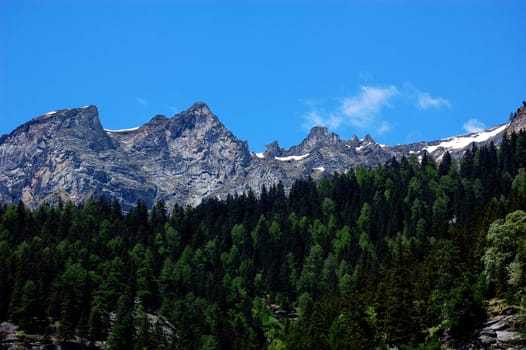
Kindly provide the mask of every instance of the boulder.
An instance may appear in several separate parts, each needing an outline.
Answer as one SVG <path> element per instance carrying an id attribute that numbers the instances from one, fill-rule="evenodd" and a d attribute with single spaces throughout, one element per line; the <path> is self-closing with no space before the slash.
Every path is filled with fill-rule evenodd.
<path id="1" fill-rule="evenodd" d="M 514 331 L 502 330 L 504 331 L 497 331 L 496 333 L 497 335 L 497 339 L 499 342 L 508 343 L 517 341 L 521 339 L 521 337 L 519 333 Z"/>

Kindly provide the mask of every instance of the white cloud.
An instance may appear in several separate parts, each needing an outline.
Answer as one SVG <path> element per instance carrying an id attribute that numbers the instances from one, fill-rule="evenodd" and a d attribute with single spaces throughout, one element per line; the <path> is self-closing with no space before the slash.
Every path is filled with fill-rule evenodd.
<path id="1" fill-rule="evenodd" d="M 305 121 L 304 125 L 307 129 L 311 128 L 315 126 L 324 126 L 328 128 L 333 130 L 337 129 L 341 126 L 343 121 L 342 117 L 334 114 L 328 114 L 324 116 L 321 112 L 314 110 L 305 115 Z"/>
<path id="2" fill-rule="evenodd" d="M 344 98 L 334 112 L 328 112 L 317 109 L 313 104 L 308 104 L 311 109 L 305 116 L 305 127 L 309 128 L 313 126 L 324 126 L 334 130 L 346 126 L 352 126 L 363 130 L 368 129 L 376 128 L 376 133 L 383 134 L 387 132 L 391 129 L 391 124 L 385 121 L 379 119 L 382 108 L 390 106 L 390 100 L 399 94 L 398 89 L 393 85 L 385 87 L 365 86 L 360 86 L 360 92 L 354 96 Z"/>
<path id="3" fill-rule="evenodd" d="M 147 106 L 148 105 L 148 101 L 145 99 L 141 97 L 137 97 L 136 100 L 138 103 L 144 106 Z"/>
<path id="4" fill-rule="evenodd" d="M 463 126 L 464 130 L 469 133 L 473 133 L 481 131 L 485 129 L 486 128 L 484 124 L 480 121 L 476 119 L 473 118 L 464 123 Z"/>
<path id="5" fill-rule="evenodd" d="M 407 84 L 399 88 L 395 85 L 382 86 L 362 85 L 356 95 L 345 97 L 339 100 L 337 104 L 325 109 L 318 106 L 328 106 L 328 99 L 316 100 L 305 100 L 304 102 L 310 111 L 304 115 L 304 127 L 323 126 L 334 130 L 345 127 L 352 127 L 361 131 L 377 135 L 383 135 L 391 131 L 395 124 L 385 118 L 383 111 L 388 108 L 393 108 L 395 103 L 397 107 L 412 108 L 423 110 L 434 108 L 451 108 L 451 103 L 448 99 L 438 96 L 433 96 Z M 467 127 L 480 126 L 480 121 L 478 125 L 471 124 Z"/>
<path id="6" fill-rule="evenodd" d="M 344 99 L 342 105 L 342 111 L 343 115 L 351 125 L 361 128 L 370 127 L 382 108 L 390 105 L 389 100 L 399 94 L 398 89 L 392 85 L 391 86 L 385 87 L 361 86 L 359 95 Z"/>
<path id="7" fill-rule="evenodd" d="M 417 94 L 417 107 L 421 109 L 437 108 L 442 107 L 446 107 L 450 108 L 451 104 L 449 100 L 441 97 L 432 97 L 429 93 L 420 91 L 418 91 Z"/>

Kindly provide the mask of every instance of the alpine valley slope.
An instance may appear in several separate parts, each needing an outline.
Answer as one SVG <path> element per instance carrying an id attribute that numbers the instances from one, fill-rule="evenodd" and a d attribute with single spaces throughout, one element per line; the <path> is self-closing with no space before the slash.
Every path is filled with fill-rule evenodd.
<path id="1" fill-rule="evenodd" d="M 370 167 L 385 163 L 392 158 L 413 155 L 422 156 L 425 151 L 439 161 L 447 150 L 454 156 L 460 156 L 473 142 L 480 145 L 493 141 L 497 146 L 508 130 L 519 130 L 526 127 L 526 106 L 520 108 L 511 122 L 490 128 L 481 132 L 436 141 L 393 146 L 378 145 L 369 134 L 361 140 L 354 136 L 349 140 L 341 140 L 339 136 L 323 127 L 314 127 L 299 145 L 286 149 L 281 148 L 276 141 L 271 143 L 263 153 L 250 152 L 247 143 L 236 138 L 202 102 L 197 102 L 189 109 L 170 118 L 158 114 L 143 126 L 133 129 L 112 131 L 103 129 L 95 105 L 46 113 L 20 126 L 9 134 L 0 137 L 0 203 L 22 202 L 33 208 L 44 203 L 55 203 L 59 200 L 80 203 L 91 197 L 97 198 L 102 196 L 120 201 L 124 209 L 132 207 L 140 199 L 150 206 L 162 199 L 170 209 L 175 203 L 182 205 L 197 205 L 204 199 L 216 197 L 225 198 L 228 194 L 243 193 L 252 189 L 256 195 L 264 185 L 269 187 L 281 181 L 287 191 L 295 180 L 311 176 L 315 179 L 362 165 Z"/>

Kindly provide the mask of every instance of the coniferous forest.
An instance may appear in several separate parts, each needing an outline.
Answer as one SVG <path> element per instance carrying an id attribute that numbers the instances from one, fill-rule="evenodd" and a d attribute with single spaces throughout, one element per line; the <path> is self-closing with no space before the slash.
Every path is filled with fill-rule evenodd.
<path id="1" fill-rule="evenodd" d="M 0 206 L 0 320 L 11 320 L 27 333 L 52 333 L 59 339 L 71 339 L 75 334 L 91 341 L 104 341 L 109 349 L 383 349 L 389 346 L 404 349 L 438 349 L 445 336 L 458 344 L 469 341 L 474 329 L 484 322 L 484 301 L 497 298 L 510 305 L 522 305 L 526 292 L 526 134 L 522 132 L 505 138 L 501 146 L 472 147 L 459 161 L 447 154 L 438 162 L 427 156 L 396 159 L 374 169 L 358 168 L 315 182 L 309 179 L 297 181 L 287 194 L 281 184 L 262 189 L 258 196 L 251 192 L 218 200 L 208 200 L 199 206 L 167 208 L 161 201 L 150 209 L 140 202 L 130 212 L 123 212 L 118 202 L 95 198 L 79 206 L 69 202 L 30 210 L 22 204 Z M 169 337 L 159 325 L 159 317 L 172 324 L 174 333 Z"/>

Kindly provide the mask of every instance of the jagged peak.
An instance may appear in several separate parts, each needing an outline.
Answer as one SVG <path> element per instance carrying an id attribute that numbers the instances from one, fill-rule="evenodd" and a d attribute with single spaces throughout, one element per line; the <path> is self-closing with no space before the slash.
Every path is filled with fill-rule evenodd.
<path id="1" fill-rule="evenodd" d="M 91 125 L 97 129 L 102 129 L 101 123 L 100 123 L 98 110 L 95 105 L 82 106 L 84 107 L 68 109 L 64 109 L 48 112 L 32 119 L 13 130 L 9 135 L 14 135 L 23 132 L 28 132 L 31 126 L 43 123 L 52 123 L 56 124 L 56 127 L 71 127 L 74 125 L 70 123 L 61 123 L 66 120 L 73 121 L 75 125 L 80 124 Z"/>
<path id="2" fill-rule="evenodd" d="M 152 118 L 148 124 L 158 124 L 167 121 L 168 119 L 165 115 L 159 114 L 157 114 Z"/>
<path id="3" fill-rule="evenodd" d="M 334 143 L 340 141 L 339 135 L 333 133 L 329 133 L 328 128 L 321 126 L 315 126 L 311 128 L 311 129 L 307 137 L 303 140 L 302 144 L 310 144 L 322 142 L 324 141 Z"/>
<path id="4" fill-rule="evenodd" d="M 365 142 L 372 143 L 376 143 L 372 136 L 370 134 L 366 134 L 363 140 Z"/>
<path id="5" fill-rule="evenodd" d="M 282 154 L 282 150 L 278 143 L 278 141 L 273 141 L 273 142 L 267 145 L 266 144 L 266 148 L 264 152 L 265 157 L 272 157 L 281 156 Z"/>
<path id="6" fill-rule="evenodd" d="M 97 113 L 98 115 L 98 108 L 94 105 L 86 105 L 84 106 L 67 109 L 62 109 L 45 113 L 43 116 L 48 116 L 64 114 L 71 113 L 69 114 L 76 113 L 74 114 L 83 113 Z"/>
<path id="7" fill-rule="evenodd" d="M 48 112 L 35 118 L 30 121 L 50 119 L 57 117 L 67 116 L 84 115 L 86 114 L 91 115 L 96 115 L 98 118 L 98 108 L 94 105 L 87 105 L 82 107 L 67 109 L 61 109 L 53 111 Z"/>
<path id="8" fill-rule="evenodd" d="M 98 115 L 98 110 L 96 106 L 97 105 L 86 105 L 75 109 L 87 111 L 90 112 L 96 112 Z"/>
<path id="9" fill-rule="evenodd" d="M 186 111 L 189 112 L 199 112 L 207 114 L 212 114 L 212 113 L 209 107 L 205 102 L 199 101 L 197 102 L 196 102 Z"/>
<path id="10" fill-rule="evenodd" d="M 360 139 L 355 135 L 353 135 L 350 140 L 345 140 L 344 142 L 347 147 L 352 147 L 350 148 L 357 147 L 360 143 Z"/>
<path id="11" fill-rule="evenodd" d="M 207 104 L 203 102 L 195 102 L 191 107 L 186 110 L 176 114 L 172 119 L 176 120 L 180 120 L 191 124 L 199 120 L 201 122 L 207 122 L 211 121 L 214 123 L 221 123 L 218 117 L 214 115 Z"/>
<path id="12" fill-rule="evenodd" d="M 294 146 L 283 152 L 285 154 L 295 155 L 299 153 L 303 154 L 308 153 L 318 148 L 322 147 L 326 147 L 330 145 L 335 145 L 341 143 L 340 137 L 336 134 L 328 131 L 327 127 L 319 126 L 313 126 L 310 131 L 306 138 L 298 145 Z"/>
<path id="13" fill-rule="evenodd" d="M 308 135 L 308 139 L 310 137 L 315 137 L 324 136 L 328 135 L 328 129 L 327 127 L 319 126 L 315 126 L 313 127 L 312 127 Z"/>
<path id="14" fill-rule="evenodd" d="M 68 140 L 67 144 L 62 142 L 63 147 L 68 148 L 76 142 L 70 140 L 79 140 L 91 150 L 96 151 L 112 149 L 114 145 L 100 122 L 98 110 L 94 104 L 77 108 L 59 110 L 46 113 L 23 124 L 14 130 L 8 135 L 3 136 L 0 140 L 0 144 L 6 142 L 18 142 L 29 139 L 48 140 Z"/>
<path id="15" fill-rule="evenodd" d="M 511 134 L 513 132 L 519 133 L 522 130 L 526 130 L 526 101 L 523 101 L 521 106 L 517 109 L 517 112 L 513 113 L 513 118 L 511 118 L 511 121 L 507 131 L 507 134 Z"/>

